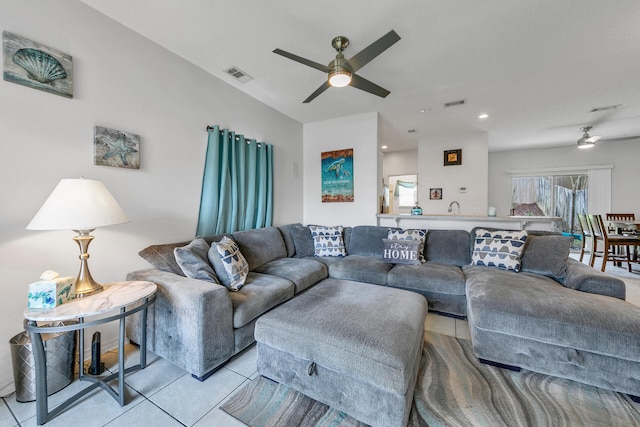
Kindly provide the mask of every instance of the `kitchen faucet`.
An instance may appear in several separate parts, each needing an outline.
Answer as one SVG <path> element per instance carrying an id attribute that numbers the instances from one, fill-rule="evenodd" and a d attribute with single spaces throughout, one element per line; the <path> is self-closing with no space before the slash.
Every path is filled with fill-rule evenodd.
<path id="1" fill-rule="evenodd" d="M 448 212 L 453 214 L 454 216 L 460 214 L 460 204 L 456 201 L 455 200 L 451 202 L 448 209 Z M 454 203 L 457 207 L 455 211 L 453 211 L 453 207 Z"/>

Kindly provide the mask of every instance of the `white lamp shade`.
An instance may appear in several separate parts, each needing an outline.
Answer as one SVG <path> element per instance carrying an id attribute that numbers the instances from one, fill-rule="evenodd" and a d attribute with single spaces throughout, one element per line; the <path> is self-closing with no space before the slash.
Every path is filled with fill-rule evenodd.
<path id="1" fill-rule="evenodd" d="M 56 230 L 60 229 L 81 230 L 92 230 L 99 227 L 129 222 L 128 218 L 120 206 L 101 181 L 85 179 L 62 179 L 28 225 L 26 229 L 37 230 Z"/>

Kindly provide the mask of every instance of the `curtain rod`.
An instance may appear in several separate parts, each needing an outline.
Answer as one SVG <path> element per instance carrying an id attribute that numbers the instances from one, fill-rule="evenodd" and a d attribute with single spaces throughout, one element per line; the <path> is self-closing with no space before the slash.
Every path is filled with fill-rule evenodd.
<path id="1" fill-rule="evenodd" d="M 262 146 L 263 143 L 256 140 L 255 139 L 245 138 L 245 139 L 247 142 L 247 144 L 251 143 L 251 141 L 253 141 L 257 143 L 258 147 Z M 207 132 L 211 130 L 213 130 L 216 128 L 213 126 L 207 125 L 206 130 Z M 239 140 L 241 135 L 236 135 L 235 137 L 236 141 L 238 138 Z M 224 132 L 221 128 L 218 133 L 223 134 Z"/>

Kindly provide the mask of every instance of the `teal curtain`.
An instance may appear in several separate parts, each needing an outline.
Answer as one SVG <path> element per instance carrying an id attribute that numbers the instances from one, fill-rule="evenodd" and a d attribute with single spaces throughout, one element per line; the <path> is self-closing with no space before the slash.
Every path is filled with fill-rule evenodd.
<path id="1" fill-rule="evenodd" d="M 410 189 L 415 187 L 415 183 L 414 182 L 410 182 L 402 181 L 398 180 L 397 182 L 396 180 L 396 186 L 394 192 L 394 196 L 397 197 L 399 196 L 399 188 L 402 187 Z"/>
<path id="2" fill-rule="evenodd" d="M 208 140 L 204 170 L 199 215 L 196 234 L 200 236 L 228 233 L 237 231 L 271 226 L 273 218 L 273 146 L 244 137 L 226 129 L 220 130 L 218 126 L 208 127 Z"/>

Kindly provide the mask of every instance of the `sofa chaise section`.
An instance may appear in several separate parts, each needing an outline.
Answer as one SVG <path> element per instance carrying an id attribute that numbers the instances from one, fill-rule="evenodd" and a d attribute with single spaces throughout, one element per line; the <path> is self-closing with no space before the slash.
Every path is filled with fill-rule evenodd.
<path id="1" fill-rule="evenodd" d="M 467 282 L 468 318 L 474 352 L 477 357 L 486 361 L 536 371 L 638 396 L 640 392 L 640 308 L 615 297 L 571 289 L 551 279 L 528 273 L 517 273 L 475 266 L 464 267 Z M 567 278 L 576 277 L 582 268 L 579 264 L 570 263 Z M 599 290 L 605 287 L 608 278 L 603 274 Z M 613 292 L 619 288 L 617 281 L 611 281 Z"/>

